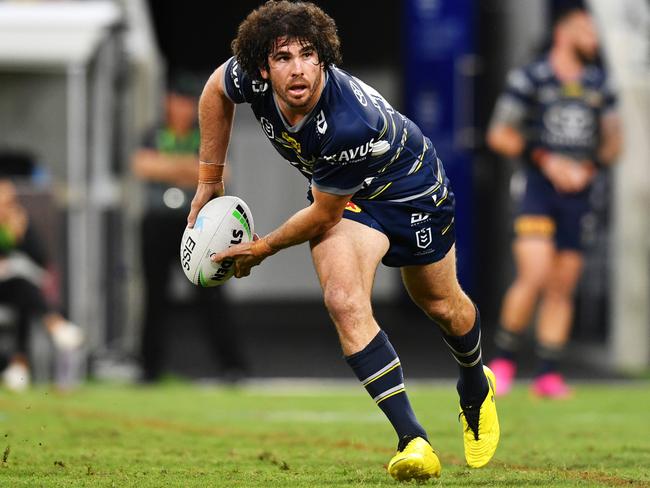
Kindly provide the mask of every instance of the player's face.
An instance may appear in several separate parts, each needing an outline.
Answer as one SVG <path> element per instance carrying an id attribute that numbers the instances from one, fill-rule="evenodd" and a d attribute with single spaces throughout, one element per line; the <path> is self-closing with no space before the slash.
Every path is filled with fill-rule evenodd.
<path id="1" fill-rule="evenodd" d="M 567 25 L 574 49 L 579 58 L 586 62 L 594 60 L 597 54 L 598 48 L 598 39 L 595 26 L 591 16 L 584 12 L 580 12 L 573 15 Z"/>
<path id="2" fill-rule="evenodd" d="M 323 85 L 323 69 L 317 53 L 313 47 L 295 40 L 288 41 L 280 39 L 268 59 L 269 70 L 261 69 L 261 73 L 264 79 L 270 80 L 274 92 L 280 100 L 283 109 L 297 113 L 307 113 L 318 101 Z"/>

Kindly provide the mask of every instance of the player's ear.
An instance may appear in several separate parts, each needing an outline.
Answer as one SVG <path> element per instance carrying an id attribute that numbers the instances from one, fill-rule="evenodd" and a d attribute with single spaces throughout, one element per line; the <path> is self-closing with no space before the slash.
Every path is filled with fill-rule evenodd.
<path id="1" fill-rule="evenodd" d="M 269 78 L 269 74 L 268 70 L 264 67 L 260 67 L 259 70 L 259 71 L 261 75 L 264 80 L 268 80 Z"/>

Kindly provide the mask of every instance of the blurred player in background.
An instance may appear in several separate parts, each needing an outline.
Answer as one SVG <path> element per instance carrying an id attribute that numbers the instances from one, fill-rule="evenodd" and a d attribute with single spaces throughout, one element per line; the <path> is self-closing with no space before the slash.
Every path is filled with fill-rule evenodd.
<path id="1" fill-rule="evenodd" d="M 489 364 L 497 378 L 497 394 L 506 394 L 510 389 L 516 373 L 516 355 L 524 332 L 531 320 L 537 301 L 541 296 L 536 336 L 540 365 L 531 390 L 540 397 L 563 398 L 571 393 L 558 369 L 558 362 L 570 336 L 574 308 L 573 295 L 583 267 L 583 247 L 581 241 L 581 220 L 590 210 L 589 200 L 590 186 L 600 168 L 614 163 L 621 147 L 621 133 L 614 95 L 609 87 L 603 70 L 594 63 L 598 53 L 598 41 L 594 23 L 588 12 L 575 6 L 561 11 L 555 21 L 551 49 L 539 59 L 510 73 L 505 91 L 497 101 L 487 138 L 489 146 L 499 154 L 512 158 L 521 156 L 525 161 L 526 188 L 519 204 L 514 225 L 516 237 L 512 246 L 518 275 L 503 299 L 499 329 L 496 335 L 497 357 Z"/>
<path id="2" fill-rule="evenodd" d="M 180 73 L 172 77 L 170 89 L 165 98 L 165 121 L 152 129 L 145 135 L 142 146 L 133 156 L 132 165 L 134 174 L 146 184 L 146 206 L 141 226 L 141 242 L 146 291 L 145 296 L 145 313 L 141 343 L 143 377 L 144 381 L 157 381 L 163 373 L 165 334 L 164 321 L 170 310 L 170 298 L 167 293 L 171 267 L 178 262 L 180 239 L 187 224 L 186 217 L 190 207 L 191 193 L 195 186 L 198 174 L 196 162 L 200 140 L 197 118 L 198 89 L 191 73 Z M 195 288 L 186 284 L 197 296 L 199 317 L 220 363 L 222 376 L 225 381 L 234 382 L 245 376 L 247 367 L 243 358 L 239 338 L 228 316 L 228 307 L 224 305 L 224 297 L 218 288 Z"/>
<path id="3" fill-rule="evenodd" d="M 69 322 L 57 311 L 51 307 L 43 292 L 42 287 L 47 274 L 48 261 L 40 239 L 30 222 L 29 216 L 26 210 L 17 199 L 15 186 L 10 179 L 0 178 L 0 304 L 11 307 L 16 314 L 16 347 L 2 373 L 2 382 L 9 390 L 20 391 L 24 390 L 30 385 L 29 349 L 28 351 L 30 324 L 34 319 L 42 321 L 50 335 L 55 346 L 64 352 L 76 350 L 83 342 L 83 332 L 79 327 Z"/>
<path id="4" fill-rule="evenodd" d="M 236 103 L 249 103 L 264 133 L 276 150 L 309 180 L 309 206 L 296 213 L 271 233 L 251 243 L 238 245 L 214 257 L 214 261 L 235 257 L 235 277 L 247 276 L 252 268 L 279 250 L 308 241 L 327 307 L 337 329 L 347 363 L 392 424 L 399 438 L 397 452 L 388 465 L 389 474 L 399 480 L 423 479 L 440 475 L 441 465 L 411 407 L 405 389 L 401 363 L 388 338 L 372 316 L 371 292 L 376 269 L 380 262 L 401 269 L 403 281 L 414 302 L 439 326 L 451 353 L 459 365 L 458 389 L 466 460 L 471 467 L 484 466 L 493 456 L 500 436 L 494 397 L 494 377 L 481 361 L 479 311 L 461 289 L 456 277 L 454 215 L 454 197 L 433 145 L 412 122 L 398 112 L 374 89 L 334 65 L 340 61 L 340 44 L 334 21 L 315 5 L 307 2 L 271 1 L 251 13 L 240 26 L 233 47 L 235 56 L 218 68 L 206 84 L 199 104 L 201 133 L 199 183 L 188 220 L 192 226 L 200 208 L 210 199 L 225 193 L 222 175 Z"/>

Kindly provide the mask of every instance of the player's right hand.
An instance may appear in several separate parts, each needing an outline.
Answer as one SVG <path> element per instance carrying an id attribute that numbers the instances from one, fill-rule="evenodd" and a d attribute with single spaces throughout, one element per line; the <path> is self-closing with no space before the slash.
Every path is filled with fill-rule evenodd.
<path id="1" fill-rule="evenodd" d="M 556 153 L 551 153 L 546 157 L 542 170 L 545 175 L 551 182 L 557 191 L 561 193 L 575 193 L 581 191 L 591 182 L 592 176 L 591 170 L 581 163 L 575 160 Z"/>
<path id="2" fill-rule="evenodd" d="M 187 219 L 188 227 L 193 228 L 199 211 L 207 202 L 214 198 L 222 196 L 225 194 L 225 187 L 223 182 L 210 184 L 204 183 L 199 183 L 194 197 L 192 199 L 190 212 Z"/>

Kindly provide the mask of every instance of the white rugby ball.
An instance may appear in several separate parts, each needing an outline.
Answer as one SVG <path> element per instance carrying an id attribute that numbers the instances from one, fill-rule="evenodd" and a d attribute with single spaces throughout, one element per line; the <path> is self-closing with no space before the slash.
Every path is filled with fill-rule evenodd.
<path id="1" fill-rule="evenodd" d="M 180 255 L 181 265 L 186 276 L 193 284 L 204 287 L 211 287 L 221 285 L 233 276 L 234 270 L 234 261 L 230 259 L 225 259 L 219 263 L 212 262 L 209 256 L 240 243 L 253 241 L 254 225 L 253 218 L 249 208 L 243 200 L 235 196 L 222 196 L 209 201 L 199 212 L 194 227 L 185 229 L 181 242 Z"/>

